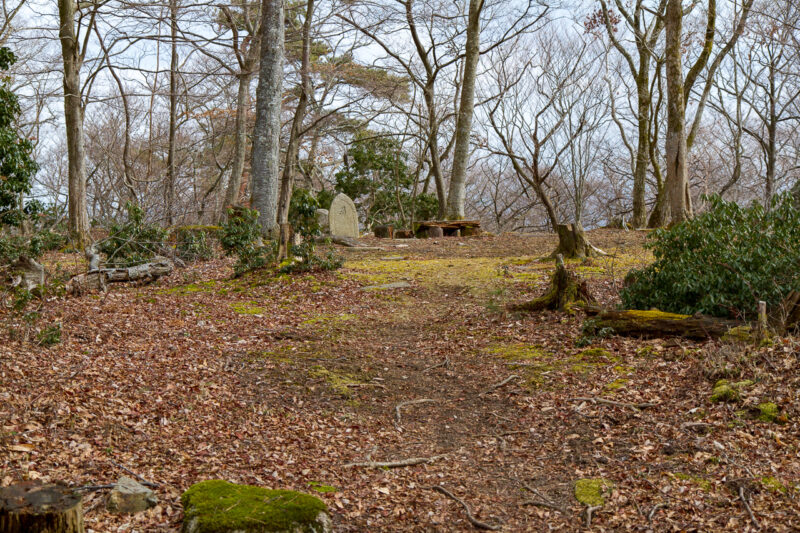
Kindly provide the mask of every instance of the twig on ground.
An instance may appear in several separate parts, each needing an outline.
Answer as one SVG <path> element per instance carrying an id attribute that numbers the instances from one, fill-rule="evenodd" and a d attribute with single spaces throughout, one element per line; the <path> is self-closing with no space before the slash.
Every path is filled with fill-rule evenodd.
<path id="1" fill-rule="evenodd" d="M 104 485 L 87 485 L 75 487 L 71 490 L 82 491 L 86 491 L 90 492 L 108 489 L 113 489 L 117 484 L 106 484 Z"/>
<path id="2" fill-rule="evenodd" d="M 381 462 L 375 461 L 371 461 L 351 463 L 345 464 L 344 467 L 356 467 L 379 468 L 394 468 L 426 464 L 432 463 L 447 456 L 447 454 L 443 454 L 430 457 L 420 457 L 394 461 Z"/>
<path id="3" fill-rule="evenodd" d="M 590 506 L 585 509 L 585 513 L 586 519 L 585 526 L 587 529 L 591 528 L 592 515 L 594 511 L 596 511 L 602 508 L 602 506 Z"/>
<path id="4" fill-rule="evenodd" d="M 121 469 L 129 474 L 133 476 L 143 485 L 150 488 L 159 488 L 160 484 L 148 481 L 144 478 L 138 474 L 129 469 L 123 465 L 116 462 L 110 459 L 109 462 L 113 465 Z"/>
<path id="5" fill-rule="evenodd" d="M 570 398 L 569 401 L 576 401 L 597 403 L 630 408 L 636 410 L 641 410 L 659 405 L 655 403 L 631 403 L 619 402 L 597 397 L 576 397 L 574 398 Z"/>
<path id="6" fill-rule="evenodd" d="M 470 507 L 462 500 L 441 486 L 435 486 L 430 488 L 459 503 L 464 509 L 467 515 L 468 521 L 476 528 L 486 530 L 499 530 L 500 526 L 494 526 L 477 520 L 472 514 Z"/>
<path id="7" fill-rule="evenodd" d="M 407 406 L 428 403 L 433 403 L 436 401 L 432 399 L 423 398 L 423 399 L 412 400 L 399 403 L 395 408 L 395 420 L 397 425 L 399 425 L 401 421 L 401 408 Z"/>
<path id="8" fill-rule="evenodd" d="M 480 393 L 479 396 L 485 395 L 501 387 L 514 380 L 519 379 L 520 376 L 516 375 L 513 375 L 498 383 L 490 387 L 486 390 Z"/>
<path id="9" fill-rule="evenodd" d="M 531 487 L 526 484 L 522 484 L 523 488 L 534 494 L 540 498 L 540 500 L 531 500 L 523 502 L 521 505 L 531 505 L 549 508 L 557 511 L 566 516 L 568 514 L 566 509 L 553 502 L 540 493 L 538 490 Z"/>
<path id="10" fill-rule="evenodd" d="M 451 367 L 450 366 L 450 362 L 449 357 L 446 356 L 444 361 L 435 365 L 425 368 L 422 372 L 424 373 L 430 370 L 431 370 L 442 367 L 447 368 Z"/>
<path id="11" fill-rule="evenodd" d="M 655 514 L 659 509 L 668 507 L 668 505 L 664 503 L 661 503 L 654 505 L 647 517 L 648 521 L 648 523 L 652 522 L 652 520 Z"/>
<path id="12" fill-rule="evenodd" d="M 752 522 L 756 529 L 760 529 L 760 526 L 753 512 L 745 495 L 743 486 L 739 486 L 738 495 L 739 493 L 739 498 L 742 502 L 746 509 L 749 515 Z"/>

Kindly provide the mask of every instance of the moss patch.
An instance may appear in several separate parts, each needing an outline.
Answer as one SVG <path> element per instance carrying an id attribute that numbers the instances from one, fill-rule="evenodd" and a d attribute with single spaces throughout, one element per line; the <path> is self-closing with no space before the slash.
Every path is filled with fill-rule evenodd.
<path id="1" fill-rule="evenodd" d="M 678 472 L 678 473 L 673 474 L 675 478 L 680 479 L 678 480 L 688 481 L 696 485 L 706 492 L 710 492 L 712 488 L 712 483 L 708 480 L 700 476 Z"/>
<path id="2" fill-rule="evenodd" d="M 757 407 L 759 413 L 757 418 L 761 421 L 766 422 L 773 422 L 777 421 L 779 415 L 779 411 L 777 405 L 771 402 L 763 402 L 765 403 L 760 403 Z"/>
<path id="3" fill-rule="evenodd" d="M 761 478 L 761 482 L 764 487 L 769 490 L 776 493 L 784 494 L 788 494 L 789 490 L 786 486 L 777 479 L 771 476 L 766 476 Z"/>
<path id="4" fill-rule="evenodd" d="M 720 403 L 724 402 L 729 403 L 734 403 L 740 401 L 743 390 L 751 386 L 753 382 L 748 380 L 732 383 L 725 379 L 721 379 L 715 383 L 712 391 L 711 402 L 716 403 Z"/>
<path id="5" fill-rule="evenodd" d="M 245 302 L 235 303 L 229 304 L 233 311 L 239 314 L 252 315 L 261 315 L 266 313 L 266 308 L 257 305 L 257 302 L 249 301 L 251 302 Z"/>
<path id="6" fill-rule="evenodd" d="M 345 398 L 350 398 L 352 395 L 351 385 L 358 384 L 363 382 L 348 374 L 333 372 L 319 365 L 315 365 L 308 371 L 311 377 L 324 379 L 331 388 Z"/>
<path id="7" fill-rule="evenodd" d="M 335 487 L 317 482 L 310 482 L 309 487 L 313 490 L 320 493 L 334 493 L 339 490 Z"/>
<path id="8" fill-rule="evenodd" d="M 590 507 L 597 507 L 605 505 L 605 494 L 613 488 L 613 482 L 600 478 L 595 479 L 580 479 L 575 482 L 574 487 L 574 494 L 576 499 L 581 503 Z"/>
<path id="9" fill-rule="evenodd" d="M 184 493 L 181 499 L 185 512 L 185 521 L 193 523 L 195 533 L 216 533 L 224 531 L 258 532 L 275 531 L 322 532 L 323 527 L 318 520 L 320 513 L 327 513 L 327 505 L 316 497 L 297 492 L 284 490 L 272 490 L 253 486 L 233 484 L 222 480 L 210 480 L 195 484 Z"/>

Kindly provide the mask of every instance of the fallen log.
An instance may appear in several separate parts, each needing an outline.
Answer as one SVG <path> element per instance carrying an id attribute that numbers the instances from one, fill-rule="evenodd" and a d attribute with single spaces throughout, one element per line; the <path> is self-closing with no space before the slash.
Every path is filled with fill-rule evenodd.
<path id="1" fill-rule="evenodd" d="M 155 261 L 125 268 L 104 268 L 77 275 L 70 279 L 66 286 L 67 293 L 74 296 L 78 296 L 85 293 L 96 290 L 105 291 L 108 283 L 139 281 L 149 283 L 171 273 L 173 269 L 173 263 L 165 258 L 156 258 Z"/>
<path id="2" fill-rule="evenodd" d="M 742 337 L 745 332 L 749 339 L 749 327 L 746 323 L 734 320 L 724 319 L 697 314 L 693 315 L 684 315 L 664 312 L 657 310 L 644 311 L 640 310 L 611 310 L 588 306 L 584 308 L 588 315 L 593 317 L 583 331 L 590 335 L 596 333 L 605 328 L 610 328 L 616 335 L 653 337 L 678 336 L 695 339 L 719 338 L 729 336 Z"/>
<path id="3" fill-rule="evenodd" d="M 29 291 L 44 286 L 45 275 L 45 271 L 42 265 L 35 260 L 29 257 L 23 255 L 10 265 L 12 280 L 11 287 L 21 287 Z"/>
<path id="4" fill-rule="evenodd" d="M 22 533 L 38 531 L 56 533 L 84 533 L 83 514 L 81 504 L 81 496 L 64 485 L 56 484 L 43 484 L 32 480 L 0 489 L 0 533 Z"/>

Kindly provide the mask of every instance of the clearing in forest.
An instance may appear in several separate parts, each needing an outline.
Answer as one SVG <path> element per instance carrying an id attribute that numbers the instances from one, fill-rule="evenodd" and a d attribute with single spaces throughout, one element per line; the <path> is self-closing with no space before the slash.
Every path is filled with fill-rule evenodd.
<path id="1" fill-rule="evenodd" d="M 548 236 L 487 236 L 482 237 L 370 242 L 382 250 L 345 250 L 346 266 L 337 272 L 279 276 L 261 271 L 232 280 L 229 260 L 198 263 L 146 287 L 112 287 L 108 293 L 43 302 L 40 312 L 46 322 L 62 324 L 62 341 L 48 349 L 11 338 L 9 327 L 0 332 L 0 483 L 6 485 L 25 479 L 61 480 L 77 485 L 113 483 L 127 468 L 158 485 L 159 506 L 139 515 L 122 517 L 106 513 L 99 490 L 84 498 L 87 527 L 95 531 L 179 531 L 182 517 L 179 495 L 195 481 L 214 479 L 313 493 L 329 504 L 337 531 L 466 531 L 478 522 L 507 531 L 603 529 L 704 530 L 797 530 L 800 526 L 800 461 L 798 457 L 798 344 L 790 339 L 757 349 L 736 344 L 582 336 L 583 313 L 509 313 L 507 304 L 531 299 L 545 291 L 554 264 L 535 260 L 554 250 L 556 240 Z M 614 256 L 569 263 L 603 304 L 612 304 L 627 270 L 648 261 L 641 232 L 592 231 L 591 241 Z M 730 401 L 711 402 L 714 385 L 722 378 L 735 385 Z M 471 515 L 458 503 L 435 486 L 468 504 Z M 51 256 L 48 267 L 67 259 Z"/>

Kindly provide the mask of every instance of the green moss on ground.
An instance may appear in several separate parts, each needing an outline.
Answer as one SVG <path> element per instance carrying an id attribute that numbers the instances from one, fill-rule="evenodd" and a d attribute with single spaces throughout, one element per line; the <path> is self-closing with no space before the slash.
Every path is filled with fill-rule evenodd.
<path id="1" fill-rule="evenodd" d="M 700 476 L 678 472 L 673 474 L 676 479 L 682 480 L 691 482 L 699 487 L 706 492 L 710 492 L 712 488 L 712 483 L 708 480 Z"/>
<path id="2" fill-rule="evenodd" d="M 324 379 L 331 388 L 345 398 L 349 398 L 353 395 L 350 386 L 363 382 L 348 374 L 333 372 L 319 365 L 315 365 L 308 371 L 311 377 Z"/>
<path id="3" fill-rule="evenodd" d="M 764 487 L 773 492 L 783 494 L 788 494 L 789 490 L 784 484 L 774 477 L 770 476 L 766 476 L 761 478 L 761 482 Z"/>
<path id="4" fill-rule="evenodd" d="M 181 497 L 185 513 L 185 521 L 193 526 L 191 530 L 197 533 L 220 533 L 230 531 L 244 532 L 293 531 L 308 533 L 320 533 L 326 530 L 319 520 L 321 513 L 327 513 L 327 507 L 324 502 L 313 496 L 293 491 L 283 490 L 273 490 L 247 485 L 237 485 L 221 480 L 210 480 L 198 483 L 189 488 Z"/>
<path id="5" fill-rule="evenodd" d="M 320 493 L 334 493 L 339 490 L 335 487 L 317 482 L 310 482 L 309 487 L 313 490 Z"/>
<path id="6" fill-rule="evenodd" d="M 261 315 L 266 313 L 266 308 L 258 306 L 257 302 L 252 301 L 248 302 L 244 302 L 236 303 L 229 304 L 233 311 L 239 314 L 252 315 Z"/>
<path id="7" fill-rule="evenodd" d="M 581 503 L 589 507 L 597 507 L 605 505 L 605 494 L 611 490 L 614 485 L 611 481 L 601 478 L 594 479 L 580 479 L 575 482 L 574 487 L 574 494 L 576 499 Z"/>
<path id="8" fill-rule="evenodd" d="M 741 400 L 741 395 L 743 391 L 753 385 L 753 382 L 749 380 L 745 380 L 733 383 L 732 383 L 725 379 L 721 379 L 716 382 L 713 388 L 711 398 L 711 402 L 716 403 L 735 403 Z"/>
<path id="9" fill-rule="evenodd" d="M 777 405 L 771 402 L 763 402 L 758 405 L 757 408 L 759 412 L 758 417 L 759 420 L 765 422 L 773 422 L 777 421 L 779 415 L 779 411 Z"/>

